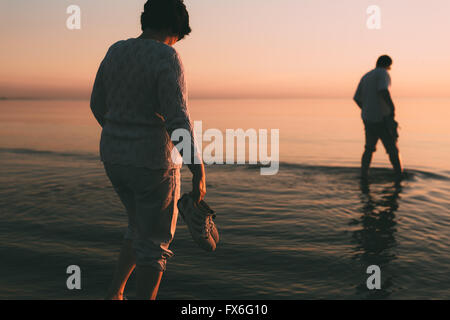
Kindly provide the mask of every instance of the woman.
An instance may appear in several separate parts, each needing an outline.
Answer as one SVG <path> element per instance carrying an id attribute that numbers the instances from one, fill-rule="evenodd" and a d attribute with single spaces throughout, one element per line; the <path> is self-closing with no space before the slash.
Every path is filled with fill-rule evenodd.
<path id="1" fill-rule="evenodd" d="M 174 144 L 170 138 L 174 129 L 187 129 L 194 146 L 193 131 L 186 104 L 186 91 L 182 64 L 177 53 L 171 46 L 190 33 L 189 16 L 182 0 L 150 0 L 145 4 L 141 19 L 142 33 L 139 37 L 117 42 L 111 46 L 99 68 L 94 85 L 91 100 L 91 110 L 102 128 L 100 147 L 100 157 L 104 164 L 106 173 L 125 207 L 128 215 L 128 226 L 114 276 L 105 299 L 123 299 L 124 288 L 132 271 L 136 266 L 137 288 L 137 299 L 155 299 L 157 294 L 162 275 L 166 267 L 166 261 L 174 254 L 168 249 L 175 232 L 178 213 L 177 204 L 180 194 L 180 164 L 172 159 L 171 154 Z M 202 162 L 190 161 L 189 168 L 193 175 L 193 199 L 200 202 L 206 193 L 205 172 Z"/>

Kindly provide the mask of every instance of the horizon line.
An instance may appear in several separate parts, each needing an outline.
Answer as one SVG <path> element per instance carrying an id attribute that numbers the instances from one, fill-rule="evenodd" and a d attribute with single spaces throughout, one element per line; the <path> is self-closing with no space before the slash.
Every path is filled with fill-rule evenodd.
<path id="1" fill-rule="evenodd" d="M 318 95 L 310 96 L 243 96 L 211 96 L 195 96 L 189 97 L 189 100 L 288 100 L 311 99 L 348 99 L 353 100 L 353 96 L 316 96 Z M 39 97 L 28 96 L 18 97 L 14 97 L 0 96 L 0 101 L 15 101 L 26 100 L 35 101 L 39 100 L 43 101 L 54 100 L 63 100 L 71 101 L 69 100 L 82 101 L 89 101 L 91 97 L 73 97 L 69 96 L 53 97 L 49 96 Z M 427 96 L 398 96 L 394 98 L 407 99 L 450 99 L 450 96 L 433 96 L 435 97 Z"/>

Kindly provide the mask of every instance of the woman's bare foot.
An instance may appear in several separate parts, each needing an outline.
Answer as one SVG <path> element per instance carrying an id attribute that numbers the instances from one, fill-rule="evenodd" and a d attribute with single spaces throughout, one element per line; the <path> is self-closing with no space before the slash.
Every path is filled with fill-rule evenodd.
<path id="1" fill-rule="evenodd" d="M 126 298 L 124 298 L 123 293 L 119 293 L 114 295 L 108 295 L 106 298 L 105 296 L 105 300 L 126 300 Z"/>

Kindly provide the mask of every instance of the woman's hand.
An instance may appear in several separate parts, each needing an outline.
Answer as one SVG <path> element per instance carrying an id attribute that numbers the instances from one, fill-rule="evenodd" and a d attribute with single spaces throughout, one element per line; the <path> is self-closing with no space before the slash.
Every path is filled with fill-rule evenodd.
<path id="1" fill-rule="evenodd" d="M 204 198 L 206 193 L 206 176 L 203 163 L 198 165 L 193 165 L 189 166 L 192 173 L 193 173 L 192 184 L 192 196 L 195 202 L 197 203 L 201 202 Z"/>
<path id="2" fill-rule="evenodd" d="M 206 192 L 206 178 L 204 173 L 199 175 L 194 174 L 192 181 L 192 194 L 194 201 L 198 202 L 199 203 L 204 199 Z"/>

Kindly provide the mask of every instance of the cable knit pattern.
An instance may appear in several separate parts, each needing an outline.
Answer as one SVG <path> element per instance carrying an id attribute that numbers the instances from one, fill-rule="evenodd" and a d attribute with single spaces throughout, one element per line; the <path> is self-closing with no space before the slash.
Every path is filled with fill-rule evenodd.
<path id="1" fill-rule="evenodd" d="M 100 160 L 105 162 L 145 167 L 153 169 L 170 168 L 177 168 L 182 165 L 173 162 L 171 158 L 171 152 L 173 144 L 169 137 L 175 129 L 182 128 L 189 130 L 192 137 L 192 127 L 187 108 L 187 95 L 182 63 L 175 49 L 157 41 L 146 39 L 129 39 L 117 42 L 111 46 L 100 66 L 95 81 L 91 98 L 91 109 L 95 117 L 103 129 L 101 134 L 100 147 Z"/>

